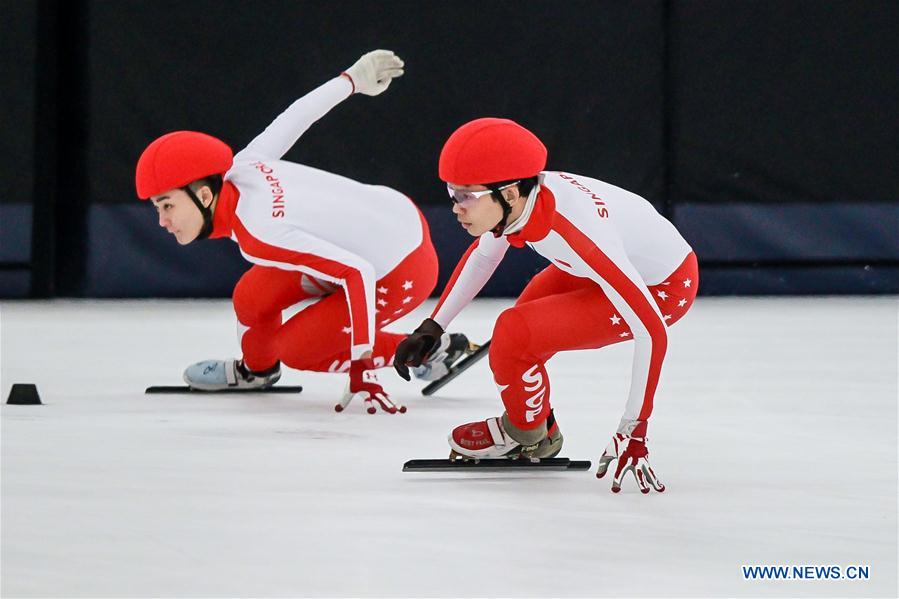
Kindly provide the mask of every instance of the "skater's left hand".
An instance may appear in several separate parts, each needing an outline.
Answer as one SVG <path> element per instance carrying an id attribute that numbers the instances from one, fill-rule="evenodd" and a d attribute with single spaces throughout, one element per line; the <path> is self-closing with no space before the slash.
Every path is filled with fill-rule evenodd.
<path id="1" fill-rule="evenodd" d="M 411 380 L 408 366 L 419 367 L 435 350 L 440 348 L 441 341 L 446 334 L 442 327 L 432 319 L 426 318 L 417 329 L 397 346 L 394 358 L 394 368 L 401 377 L 407 381 Z M 450 338 L 446 335 L 447 345 Z"/>
<path id="2" fill-rule="evenodd" d="M 375 50 L 364 55 L 342 74 L 350 80 L 353 85 L 354 93 L 360 93 L 371 96 L 378 95 L 387 89 L 393 79 L 403 74 L 404 62 L 390 50 Z"/>
<path id="3" fill-rule="evenodd" d="M 650 484 L 657 492 L 664 492 L 665 488 L 654 472 L 649 463 L 645 437 L 647 428 L 647 421 L 630 421 L 630 426 L 623 424 L 614 436 L 599 460 L 599 466 L 596 474 L 597 478 L 604 478 L 612 461 L 618 460 L 611 489 L 614 493 L 618 493 L 621 489 L 622 480 L 627 472 L 632 472 L 642 493 L 646 494 L 650 492 Z"/>
<path id="4" fill-rule="evenodd" d="M 406 407 L 394 403 L 384 389 L 380 385 L 375 371 L 375 367 L 371 358 L 364 358 L 351 361 L 350 368 L 350 379 L 348 387 L 342 399 L 335 407 L 336 412 L 342 412 L 357 394 L 363 398 L 366 411 L 370 414 L 376 413 L 379 406 L 382 411 L 392 414 L 406 412 Z"/>

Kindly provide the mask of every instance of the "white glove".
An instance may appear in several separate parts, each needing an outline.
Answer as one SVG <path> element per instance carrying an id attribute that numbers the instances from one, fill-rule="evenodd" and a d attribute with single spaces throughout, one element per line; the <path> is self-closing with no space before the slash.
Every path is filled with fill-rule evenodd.
<path id="1" fill-rule="evenodd" d="M 385 91 L 393 78 L 403 75 L 404 62 L 390 50 L 375 50 L 365 54 L 355 63 L 341 74 L 349 79 L 353 85 L 355 93 L 361 93 L 371 96 L 377 95 Z"/>

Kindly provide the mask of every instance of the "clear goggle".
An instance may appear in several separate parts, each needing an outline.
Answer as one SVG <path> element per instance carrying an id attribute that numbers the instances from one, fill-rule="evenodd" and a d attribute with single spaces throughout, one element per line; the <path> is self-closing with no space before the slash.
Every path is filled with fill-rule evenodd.
<path id="1" fill-rule="evenodd" d="M 493 190 L 489 189 L 485 190 L 477 191 L 466 190 L 455 188 L 448 183 L 447 188 L 448 193 L 453 202 L 460 205 L 464 208 L 468 208 L 477 200 L 486 195 L 491 194 Z M 516 181 L 497 188 L 497 190 L 502 191 L 519 183 L 521 181 Z"/>

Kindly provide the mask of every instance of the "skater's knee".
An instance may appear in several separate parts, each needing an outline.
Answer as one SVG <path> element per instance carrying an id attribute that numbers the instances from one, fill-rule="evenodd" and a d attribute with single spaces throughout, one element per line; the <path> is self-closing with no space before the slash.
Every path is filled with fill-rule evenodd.
<path id="1" fill-rule="evenodd" d="M 518 309 L 513 307 L 502 312 L 496 322 L 490 348 L 489 356 L 491 365 L 493 366 L 505 360 L 519 358 L 529 353 L 528 348 L 531 336 L 527 321 Z"/>
<path id="2" fill-rule="evenodd" d="M 252 326 L 259 320 L 260 312 L 258 302 L 253 302 L 253 295 L 246 285 L 242 285 L 239 281 L 233 292 L 232 299 L 233 307 L 238 320 L 248 326 Z"/>
<path id="3" fill-rule="evenodd" d="M 235 313 L 239 322 L 248 327 L 260 326 L 274 319 L 280 319 L 280 309 L 272 309 L 264 296 L 260 295 L 252 285 L 246 285 L 239 281 L 233 292 L 232 301 Z"/>

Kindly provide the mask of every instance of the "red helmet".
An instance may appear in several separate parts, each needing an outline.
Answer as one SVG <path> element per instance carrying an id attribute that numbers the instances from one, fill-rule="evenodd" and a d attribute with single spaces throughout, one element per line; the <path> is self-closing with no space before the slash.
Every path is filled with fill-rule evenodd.
<path id="1" fill-rule="evenodd" d="M 194 181 L 215 174 L 223 174 L 232 167 L 233 153 L 230 147 L 219 139 L 202 133 L 190 131 L 176 131 L 159 137 L 146 148 L 138 160 L 135 177 L 137 193 L 142 200 L 171 189 L 183 187 Z"/>
<path id="2" fill-rule="evenodd" d="M 533 177 L 546 167 L 547 149 L 533 133 L 512 120 L 495 118 L 480 118 L 462 125 L 448 139 L 441 152 L 439 162 L 439 176 L 441 180 L 461 185 L 474 185 Z"/>

